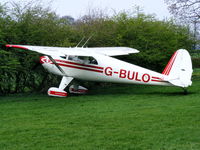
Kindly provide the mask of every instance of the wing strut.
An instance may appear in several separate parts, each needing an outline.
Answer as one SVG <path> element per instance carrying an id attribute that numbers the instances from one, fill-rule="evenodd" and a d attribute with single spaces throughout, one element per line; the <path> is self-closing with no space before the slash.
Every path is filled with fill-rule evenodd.
<path id="1" fill-rule="evenodd" d="M 52 57 L 48 55 L 49 58 L 56 66 L 61 72 L 64 76 L 67 76 L 64 71 L 57 63 Z"/>

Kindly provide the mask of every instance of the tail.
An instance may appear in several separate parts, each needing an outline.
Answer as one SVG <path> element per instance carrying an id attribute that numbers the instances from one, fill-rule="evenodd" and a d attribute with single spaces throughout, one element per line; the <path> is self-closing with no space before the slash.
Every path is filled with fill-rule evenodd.
<path id="1" fill-rule="evenodd" d="M 190 55 L 187 50 L 181 49 L 179 50 L 177 50 L 173 55 L 162 73 L 163 74 L 167 76 L 167 81 L 176 86 L 182 87 L 185 88 L 192 85 L 192 83 L 191 79 L 193 70 L 192 69 L 192 63 Z"/>

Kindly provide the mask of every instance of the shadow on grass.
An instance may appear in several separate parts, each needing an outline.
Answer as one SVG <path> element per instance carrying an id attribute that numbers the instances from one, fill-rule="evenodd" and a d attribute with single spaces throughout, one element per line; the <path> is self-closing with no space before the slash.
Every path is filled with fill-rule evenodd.
<path id="1" fill-rule="evenodd" d="M 145 94 L 159 95 L 168 96 L 187 96 L 196 94 L 198 93 L 193 92 L 189 92 L 186 94 L 185 95 L 184 91 L 178 91 L 180 92 L 176 91 L 178 92 L 164 92 L 166 93 L 160 92 L 146 93 Z"/>
<path id="2" fill-rule="evenodd" d="M 171 96 L 185 96 L 197 94 L 197 92 L 193 91 L 189 89 L 188 88 L 187 95 L 182 88 L 172 87 L 154 86 L 136 85 L 123 85 L 121 86 L 113 86 L 101 88 L 92 89 L 87 95 L 119 95 L 117 94 L 124 95 L 154 95 Z"/>

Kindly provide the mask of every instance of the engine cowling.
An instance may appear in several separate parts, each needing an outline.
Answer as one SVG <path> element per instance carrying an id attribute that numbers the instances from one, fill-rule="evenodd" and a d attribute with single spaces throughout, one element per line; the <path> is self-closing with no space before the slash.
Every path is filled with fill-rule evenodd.
<path id="1" fill-rule="evenodd" d="M 49 96 L 62 97 L 67 97 L 68 95 L 69 94 L 65 91 L 55 87 L 51 87 L 50 89 L 49 87 L 48 94 Z"/>

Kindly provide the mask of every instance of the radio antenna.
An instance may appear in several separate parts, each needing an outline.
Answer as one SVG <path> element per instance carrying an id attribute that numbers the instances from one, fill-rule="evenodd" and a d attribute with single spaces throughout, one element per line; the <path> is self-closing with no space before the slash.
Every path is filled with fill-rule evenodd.
<path id="1" fill-rule="evenodd" d="M 76 49 L 78 47 L 85 38 L 85 37 L 84 35 L 80 42 L 76 45 Z"/>
<path id="2" fill-rule="evenodd" d="M 83 45 L 82 48 L 85 46 L 92 37 L 94 35 L 91 35 Z"/>

